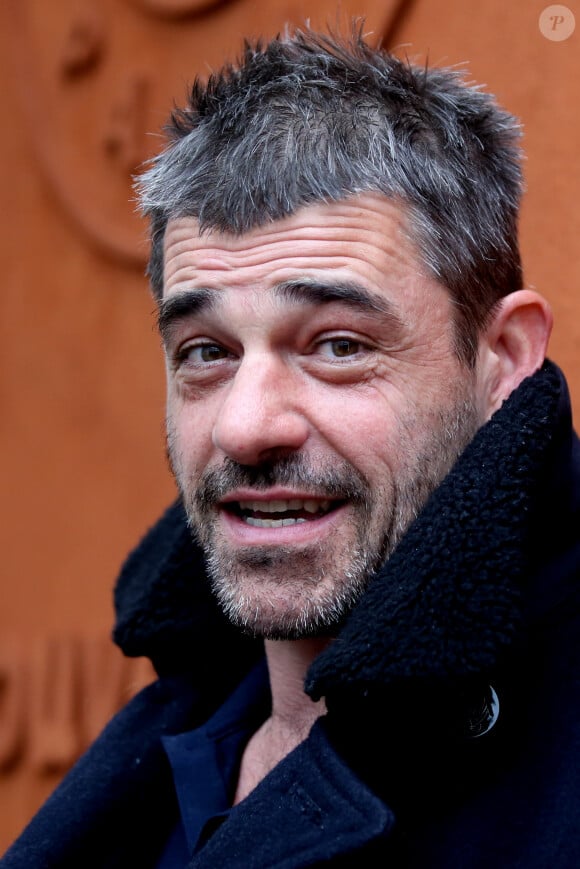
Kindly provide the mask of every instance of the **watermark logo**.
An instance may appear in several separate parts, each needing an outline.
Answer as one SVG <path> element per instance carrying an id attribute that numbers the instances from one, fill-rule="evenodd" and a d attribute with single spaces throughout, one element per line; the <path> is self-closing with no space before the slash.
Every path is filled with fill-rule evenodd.
<path id="1" fill-rule="evenodd" d="M 564 5 L 550 5 L 544 9 L 540 15 L 538 24 L 540 31 L 544 37 L 552 41 L 563 41 L 569 38 L 574 32 L 576 23 L 574 14 L 570 8 Z"/>

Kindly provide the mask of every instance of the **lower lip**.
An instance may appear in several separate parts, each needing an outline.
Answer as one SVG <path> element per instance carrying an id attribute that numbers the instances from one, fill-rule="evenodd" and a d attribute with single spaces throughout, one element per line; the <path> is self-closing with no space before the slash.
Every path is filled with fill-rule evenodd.
<path id="1" fill-rule="evenodd" d="M 286 526 L 272 527 L 259 527 L 250 525 L 237 515 L 226 510 L 220 510 L 219 515 L 227 535 L 233 543 L 246 546 L 259 545 L 286 545 L 306 543 L 320 540 L 321 535 L 330 532 L 341 518 L 346 505 L 342 505 L 328 513 L 316 518 Z"/>

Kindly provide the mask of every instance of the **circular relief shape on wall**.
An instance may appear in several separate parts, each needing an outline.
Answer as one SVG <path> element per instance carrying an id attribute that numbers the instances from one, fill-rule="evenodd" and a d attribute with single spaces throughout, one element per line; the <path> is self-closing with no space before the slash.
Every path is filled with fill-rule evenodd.
<path id="1" fill-rule="evenodd" d="M 218 34 L 214 15 L 210 23 L 203 13 L 211 7 L 227 8 L 250 0 L 114 0 L 106 5 L 94 0 L 60 0 L 46 13 L 45 0 L 8 0 L 9 25 L 13 36 L 10 46 L 15 74 L 13 79 L 37 161 L 59 204 L 75 225 L 102 254 L 127 264 L 143 267 L 150 252 L 146 224 L 137 212 L 132 179 L 163 145 L 162 129 L 174 101 L 185 98 L 186 85 L 206 64 L 210 47 L 220 55 L 221 30 Z M 177 16 L 181 18 L 178 29 L 174 24 Z"/>
<path id="2" fill-rule="evenodd" d="M 223 4 L 229 0 L 129 0 L 129 2 L 145 11 L 161 16 L 173 17 L 180 16 L 185 16 L 207 11 L 212 8 Z"/>
<path id="3" fill-rule="evenodd" d="M 8 42 L 14 73 L 12 78 L 36 160 L 58 203 L 74 225 L 99 252 L 129 265 L 143 267 L 150 252 L 146 223 L 137 212 L 133 179 L 164 145 L 163 127 L 174 104 L 183 104 L 188 87 L 196 75 L 204 76 L 238 49 L 242 40 L 241 21 L 249 33 L 275 34 L 286 20 L 298 19 L 303 0 L 111 0 L 63 0 L 47 5 L 45 0 L 7 0 L 6 6 L 11 38 Z M 400 0 L 365 0 L 371 29 L 373 8 L 380 9 L 380 34 L 394 15 Z M 328 20 L 336 0 L 317 0 L 317 15 Z M 354 9 L 362 0 L 343 0 Z"/>

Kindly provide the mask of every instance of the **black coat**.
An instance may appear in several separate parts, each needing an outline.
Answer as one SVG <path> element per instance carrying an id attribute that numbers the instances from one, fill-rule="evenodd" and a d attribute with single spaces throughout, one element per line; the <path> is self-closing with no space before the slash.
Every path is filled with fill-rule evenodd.
<path id="1" fill-rule="evenodd" d="M 337 639 L 312 665 L 304 688 L 314 698 L 325 695 L 328 709 L 305 741 L 290 754 L 237 806 L 190 865 L 199 869 L 289 869 L 312 866 L 442 869 L 579 869 L 580 860 L 580 445 L 572 430 L 566 385 L 559 371 L 548 362 L 543 370 L 524 382 L 478 434 L 430 500 L 347 621 Z M 172 506 L 126 561 L 116 589 L 117 621 L 114 638 L 128 655 L 150 655 L 160 676 L 113 719 L 1 861 L 1 869 L 152 867 L 176 814 L 170 773 L 159 740 L 160 733 L 179 732 L 203 722 L 263 651 L 260 642 L 241 639 L 216 610 L 205 580 L 200 554 L 190 540 L 180 505 Z M 500 714 L 493 728 L 478 736 L 491 683 L 499 698 Z"/>

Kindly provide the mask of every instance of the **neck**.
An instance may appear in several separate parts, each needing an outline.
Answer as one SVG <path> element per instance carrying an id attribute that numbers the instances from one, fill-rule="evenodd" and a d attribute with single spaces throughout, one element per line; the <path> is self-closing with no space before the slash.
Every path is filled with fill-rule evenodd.
<path id="1" fill-rule="evenodd" d="M 313 702 L 305 693 L 303 688 L 305 675 L 314 658 L 330 643 L 329 639 L 312 638 L 294 641 L 265 641 L 265 649 L 269 672 L 272 701 L 271 715 L 251 738 L 243 754 L 237 788 L 234 802 L 239 802 L 288 754 L 307 737 L 309 731 L 315 720 L 325 712 L 324 700 Z"/>
<path id="2" fill-rule="evenodd" d="M 304 693 L 304 680 L 309 666 L 330 642 L 329 638 L 308 638 L 294 641 L 283 641 L 265 640 L 265 649 L 269 672 L 272 698 L 272 707 L 271 720 L 289 732 L 295 731 L 299 741 L 305 736 L 316 719 L 325 712 L 324 701 L 314 702 Z"/>

